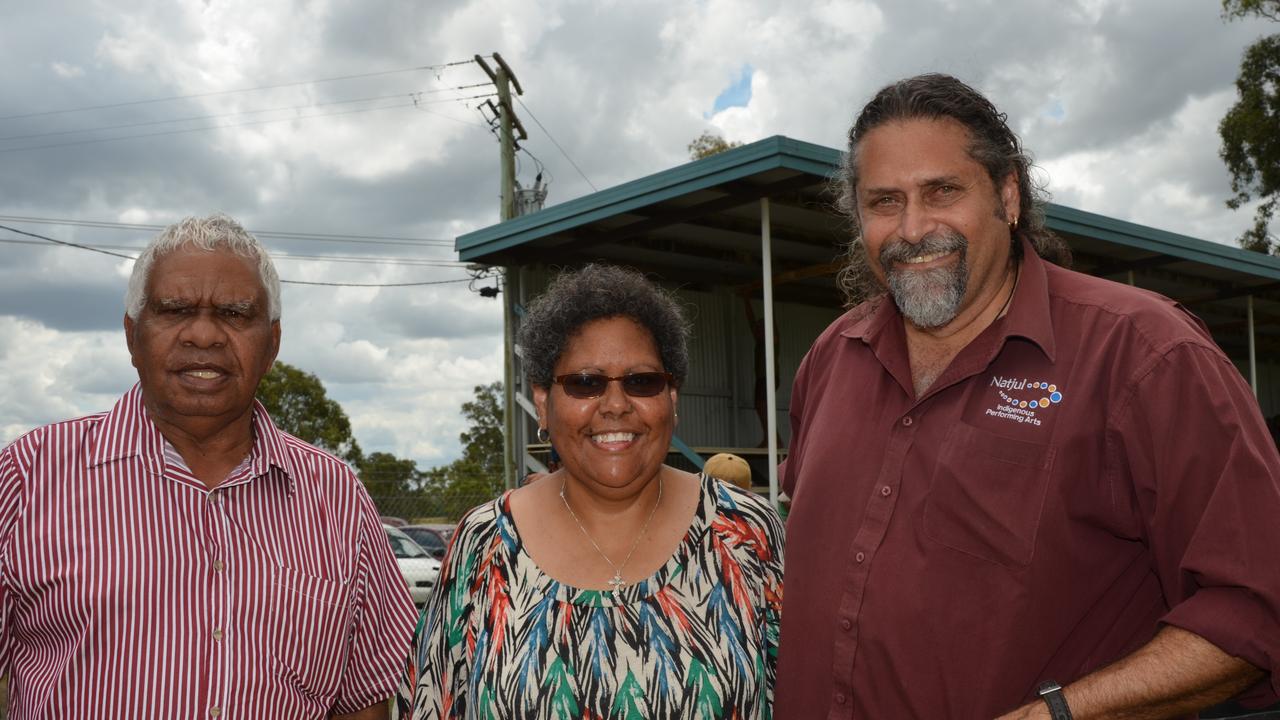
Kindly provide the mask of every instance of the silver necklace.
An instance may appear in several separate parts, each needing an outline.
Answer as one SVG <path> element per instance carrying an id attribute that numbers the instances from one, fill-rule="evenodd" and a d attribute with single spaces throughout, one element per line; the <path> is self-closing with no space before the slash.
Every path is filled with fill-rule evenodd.
<path id="1" fill-rule="evenodd" d="M 659 475 L 659 485 L 658 498 L 649 515 L 638 533 L 635 541 L 626 557 L 620 565 L 615 564 L 603 551 L 587 530 L 569 504 L 565 493 L 567 480 L 563 480 L 559 495 L 564 505 L 582 533 L 587 539 L 595 550 L 609 565 L 614 571 L 614 575 L 607 583 L 616 595 L 626 584 L 622 577 L 622 572 L 634 554 L 657 509 L 661 502 L 663 491 L 663 478 Z"/>

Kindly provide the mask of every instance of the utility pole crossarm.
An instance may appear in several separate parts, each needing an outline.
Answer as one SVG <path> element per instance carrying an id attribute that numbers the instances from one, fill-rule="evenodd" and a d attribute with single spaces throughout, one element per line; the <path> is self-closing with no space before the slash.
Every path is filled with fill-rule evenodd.
<path id="1" fill-rule="evenodd" d="M 499 54 L 496 51 L 492 56 L 499 66 L 504 71 L 514 87 L 518 95 L 523 95 L 523 90 L 518 80 L 511 69 Z"/>

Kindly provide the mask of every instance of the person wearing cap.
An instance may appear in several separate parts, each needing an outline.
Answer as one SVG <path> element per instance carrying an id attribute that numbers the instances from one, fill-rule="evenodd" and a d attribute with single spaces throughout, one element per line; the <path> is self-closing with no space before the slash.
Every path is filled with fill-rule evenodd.
<path id="1" fill-rule="evenodd" d="M 750 466 L 744 458 L 732 453 L 717 453 L 709 458 L 704 465 L 703 470 L 704 474 L 724 481 L 749 492 L 752 488 L 752 472 Z"/>

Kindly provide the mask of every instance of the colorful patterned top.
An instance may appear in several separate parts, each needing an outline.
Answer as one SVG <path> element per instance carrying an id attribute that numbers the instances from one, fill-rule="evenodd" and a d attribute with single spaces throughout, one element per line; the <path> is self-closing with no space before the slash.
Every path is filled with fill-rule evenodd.
<path id="1" fill-rule="evenodd" d="M 776 512 L 761 498 L 704 475 L 699 506 L 686 535 L 668 562 L 649 578 L 614 592 L 571 588 L 545 575 L 525 552 L 510 511 L 510 493 L 471 511 L 462 521 L 446 559 L 437 588 L 419 621 L 413 656 L 397 699 L 400 718 L 501 719 L 707 718 L 764 719 L 771 717 L 779 619 L 782 599 L 783 529 Z"/>

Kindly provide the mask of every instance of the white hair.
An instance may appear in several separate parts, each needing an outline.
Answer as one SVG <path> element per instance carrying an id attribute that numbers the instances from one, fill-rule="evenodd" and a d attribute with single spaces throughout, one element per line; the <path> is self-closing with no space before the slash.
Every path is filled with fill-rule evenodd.
<path id="1" fill-rule="evenodd" d="M 191 246 L 206 251 L 225 249 L 256 262 L 260 279 L 266 291 L 269 314 L 272 322 L 281 318 L 280 280 L 269 255 L 259 241 L 232 218 L 222 213 L 216 213 L 202 218 L 188 217 L 166 228 L 154 237 L 134 263 L 125 298 L 126 315 L 136 320 L 147 302 L 146 289 L 152 267 L 158 258 L 185 246 Z"/>

